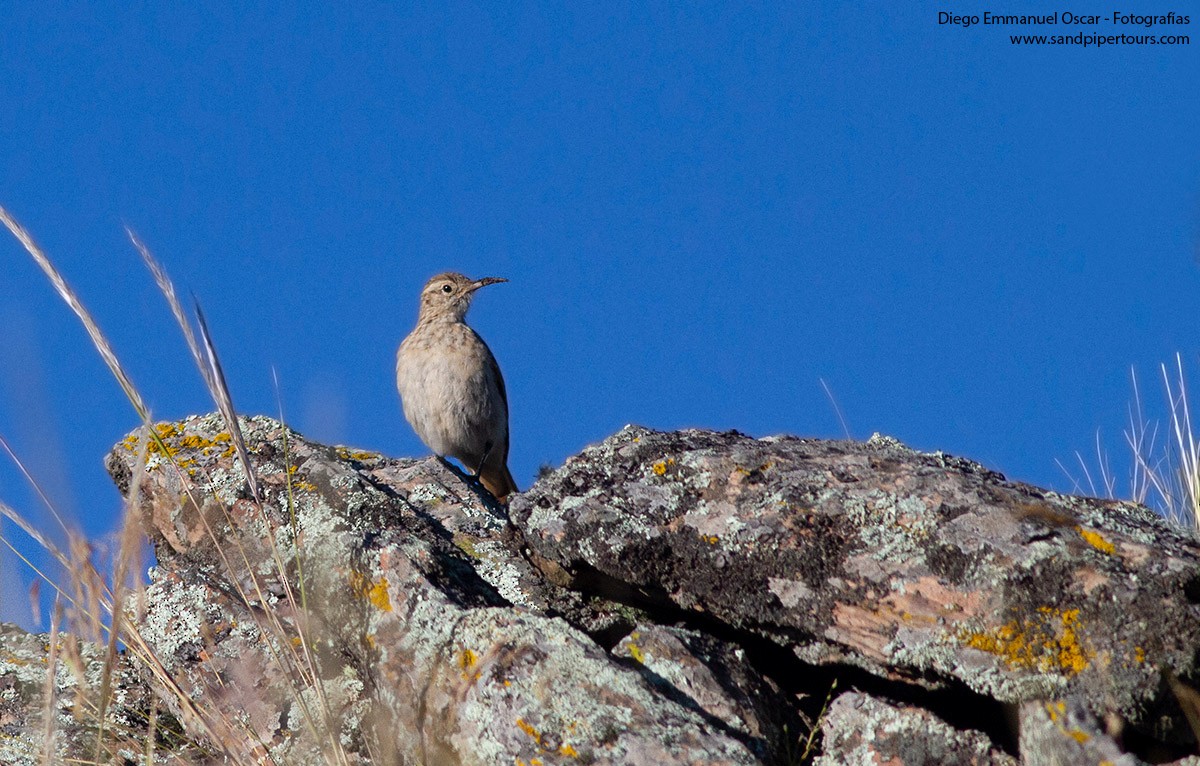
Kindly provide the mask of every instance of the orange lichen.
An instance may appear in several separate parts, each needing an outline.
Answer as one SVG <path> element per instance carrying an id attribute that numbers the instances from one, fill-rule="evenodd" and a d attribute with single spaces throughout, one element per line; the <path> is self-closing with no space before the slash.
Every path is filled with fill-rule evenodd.
<path id="1" fill-rule="evenodd" d="M 386 577 L 381 577 L 379 581 L 375 582 L 363 574 L 353 571 L 350 576 L 350 585 L 355 595 L 366 598 L 379 609 L 386 612 L 392 611 L 388 588 L 388 582 Z"/>
<path id="2" fill-rule="evenodd" d="M 1044 672 L 1057 671 L 1070 675 L 1078 674 L 1088 666 L 1093 654 L 1084 647 L 1078 635 L 1079 609 L 1061 610 L 1055 607 L 1044 606 L 1038 608 L 1035 615 L 1011 620 L 997 628 L 986 631 L 967 631 L 959 634 L 959 639 L 968 646 L 1000 657 L 1012 668 L 1036 669 Z"/>
<path id="3" fill-rule="evenodd" d="M 1114 544 L 1110 542 L 1097 532 L 1077 526 L 1076 530 L 1087 543 L 1094 548 L 1106 554 L 1112 554 L 1116 551 Z"/>

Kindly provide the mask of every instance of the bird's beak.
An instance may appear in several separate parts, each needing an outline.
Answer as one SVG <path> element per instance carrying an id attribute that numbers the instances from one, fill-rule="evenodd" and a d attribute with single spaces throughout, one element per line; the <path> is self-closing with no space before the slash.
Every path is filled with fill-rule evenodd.
<path id="1" fill-rule="evenodd" d="M 485 286 L 498 283 L 502 283 L 510 281 L 504 278 L 494 277 L 485 277 L 475 281 L 471 285 L 471 290 L 473 291 Z"/>

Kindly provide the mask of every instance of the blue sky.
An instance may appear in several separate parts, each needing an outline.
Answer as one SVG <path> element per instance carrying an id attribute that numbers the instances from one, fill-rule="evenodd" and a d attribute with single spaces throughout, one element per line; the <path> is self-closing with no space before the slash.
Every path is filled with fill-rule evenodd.
<path id="1" fill-rule="evenodd" d="M 276 414 L 275 369 L 288 421 L 310 437 L 411 457 L 426 453 L 403 419 L 393 381 L 394 349 L 414 323 L 419 286 L 433 273 L 449 269 L 512 280 L 481 292 L 469 318 L 495 351 L 507 378 L 512 422 L 511 468 L 519 484 L 627 423 L 838 437 L 843 429 L 819 381 L 827 382 L 857 439 L 881 430 L 919 448 L 963 454 L 1018 479 L 1069 489 L 1055 461 L 1091 449 L 1097 428 L 1119 465 L 1131 366 L 1156 396 L 1158 365 L 1181 353 L 1194 370 L 1200 212 L 1200 104 L 1195 89 L 1200 41 L 1186 47 L 1013 47 L 1002 28 L 938 26 L 938 4 L 816 8 L 803 4 L 474 4 L 237 9 L 27 3 L 10 5 L 0 43 L 0 200 L 33 232 L 97 317 L 160 419 L 213 409 L 177 331 L 122 228 L 136 229 L 182 287 L 202 300 L 240 411 Z M 120 502 L 100 464 L 104 451 L 138 423 L 79 326 L 14 240 L 0 238 L 0 430 L 90 536 L 113 530 Z M 0 619 L 28 620 L 28 574 L 0 555 Z M 0 498 L 45 521 L 17 472 L 0 465 Z M 1013 2 L 1004 12 L 1044 12 L 1043 6 Z"/>

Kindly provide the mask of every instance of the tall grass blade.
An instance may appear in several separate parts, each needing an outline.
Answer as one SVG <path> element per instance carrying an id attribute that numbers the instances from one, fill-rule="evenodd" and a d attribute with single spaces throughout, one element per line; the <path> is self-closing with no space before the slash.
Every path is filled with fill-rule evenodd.
<path id="1" fill-rule="evenodd" d="M 0 445 L 35 491 L 44 505 L 50 512 L 64 533 L 70 534 L 70 530 L 55 506 L 41 486 L 18 456 L 4 437 L 0 434 Z"/>
<path id="2" fill-rule="evenodd" d="M 250 491 L 256 502 L 261 505 L 261 497 L 257 477 L 246 447 L 241 429 L 236 417 L 226 381 L 209 331 L 199 302 L 194 300 L 194 307 L 208 365 L 208 374 L 212 384 L 211 391 L 230 432 L 238 456 L 242 464 Z"/>
<path id="3" fill-rule="evenodd" d="M 160 290 L 167 301 L 170 309 L 183 334 L 191 354 L 208 388 L 212 391 L 213 385 L 209 371 L 190 323 L 178 299 L 174 285 L 167 274 L 133 230 L 126 225 L 125 230 L 133 245 L 138 251 Z"/>
<path id="4" fill-rule="evenodd" d="M 836 400 L 830 388 L 822 377 L 819 381 L 827 396 L 832 406 L 841 426 L 846 439 L 851 441 L 852 437 L 850 431 Z"/>
<path id="5" fill-rule="evenodd" d="M 6 209 L 0 206 L 0 220 L 26 249 L 49 279 L 58 293 L 82 322 L 93 344 L 116 379 L 142 421 L 149 421 L 149 410 L 109 343 L 90 314 L 57 269 L 28 233 L 12 216 Z"/>

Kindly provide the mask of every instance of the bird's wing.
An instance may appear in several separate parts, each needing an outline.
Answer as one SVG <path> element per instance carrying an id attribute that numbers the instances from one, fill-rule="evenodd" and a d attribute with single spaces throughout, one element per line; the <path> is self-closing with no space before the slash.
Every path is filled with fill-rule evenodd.
<path id="1" fill-rule="evenodd" d="M 489 348 L 488 361 L 498 385 L 500 397 L 504 407 L 506 425 L 508 421 L 508 406 L 506 389 L 503 377 L 498 364 L 493 354 L 491 354 Z M 510 428 L 506 426 L 504 430 L 503 450 L 502 454 L 504 459 L 503 461 L 506 465 L 509 451 L 509 434 Z"/>
<path id="2" fill-rule="evenodd" d="M 486 352 L 486 360 L 497 383 L 505 414 L 505 420 L 507 425 L 509 411 L 505 383 L 497 361 L 487 345 L 473 328 L 469 328 Z M 502 455 L 506 464 L 509 451 L 509 429 L 506 425 L 504 437 Z"/>

